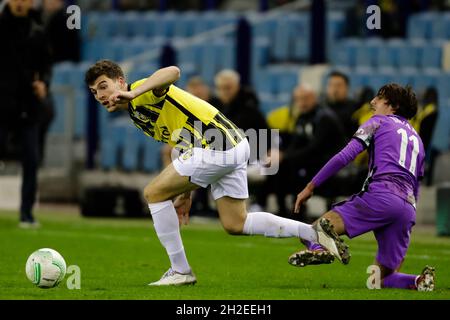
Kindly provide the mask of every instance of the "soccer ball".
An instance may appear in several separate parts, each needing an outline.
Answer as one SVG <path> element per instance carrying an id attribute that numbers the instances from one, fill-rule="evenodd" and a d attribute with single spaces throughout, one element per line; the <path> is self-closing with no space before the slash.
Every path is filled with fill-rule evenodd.
<path id="1" fill-rule="evenodd" d="M 50 288 L 55 287 L 64 279 L 66 272 L 66 263 L 63 257 L 55 250 L 48 248 L 42 248 L 32 253 L 27 260 L 25 269 L 27 277 L 32 283 L 41 288 Z"/>

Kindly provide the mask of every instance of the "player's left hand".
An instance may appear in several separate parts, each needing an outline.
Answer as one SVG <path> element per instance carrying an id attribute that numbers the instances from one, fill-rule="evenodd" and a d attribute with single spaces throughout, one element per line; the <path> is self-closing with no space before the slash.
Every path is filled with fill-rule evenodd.
<path id="1" fill-rule="evenodd" d="M 192 199 L 189 192 L 187 196 L 187 194 L 183 194 L 177 197 L 174 201 L 174 206 L 176 210 L 178 216 L 180 227 L 182 224 L 187 225 L 189 222 L 189 213 L 192 203 Z"/>
<path id="2" fill-rule="evenodd" d="M 117 90 L 119 91 L 115 91 L 108 99 L 110 107 L 111 106 L 113 106 L 117 104 L 125 104 L 134 99 L 134 98 L 133 94 L 129 91 L 125 91 Z"/>
<path id="3" fill-rule="evenodd" d="M 299 213 L 301 205 L 305 203 L 313 194 L 314 186 L 312 183 L 308 183 L 308 184 L 297 196 L 294 209 L 294 213 Z"/>

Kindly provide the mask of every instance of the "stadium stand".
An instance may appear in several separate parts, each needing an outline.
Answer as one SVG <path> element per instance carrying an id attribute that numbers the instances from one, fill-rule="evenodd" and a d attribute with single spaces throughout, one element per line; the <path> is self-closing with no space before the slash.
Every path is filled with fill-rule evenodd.
<path id="1" fill-rule="evenodd" d="M 167 43 L 175 44 L 215 28 L 236 24 L 243 14 L 252 24 L 252 82 L 258 93 L 262 110 L 266 114 L 275 108 L 289 102 L 291 89 L 298 81 L 302 68 L 309 60 L 309 14 L 305 12 L 277 15 L 253 12 L 247 13 L 208 11 L 203 13 L 194 11 L 181 12 L 169 11 L 163 13 L 130 11 L 125 13 L 112 11 L 107 13 L 89 12 L 85 14 L 82 31 L 83 43 L 82 54 L 84 59 L 80 64 L 62 63 L 54 66 L 52 86 L 70 85 L 76 88 L 77 104 L 75 115 L 76 121 L 76 136 L 83 138 L 86 126 L 86 105 L 87 93 L 83 81 L 83 74 L 89 64 L 101 58 L 107 58 L 119 61 L 153 50 L 159 50 Z M 442 64 L 444 40 L 450 40 L 450 14 L 434 12 L 426 12 L 413 15 L 409 18 L 406 38 L 383 39 L 375 37 L 364 38 L 344 38 L 345 14 L 341 11 L 332 11 L 327 16 L 327 51 L 331 68 L 342 70 L 350 75 L 352 93 L 367 85 L 376 90 L 384 83 L 392 81 L 411 85 L 419 91 L 429 86 L 436 86 L 439 91 L 441 115 L 433 144 L 444 150 L 448 149 L 448 130 L 446 126 L 450 112 L 450 74 L 443 71 Z M 177 61 L 183 71 L 178 85 L 183 87 L 190 76 L 200 74 L 211 86 L 215 74 L 223 68 L 236 68 L 234 54 L 235 50 L 234 33 L 230 32 L 214 39 L 180 47 L 177 51 Z M 124 151 L 121 142 L 128 132 L 127 126 L 134 130 L 131 124 L 102 121 L 101 147 L 101 168 L 108 169 L 119 167 L 128 170 L 139 169 L 152 170 L 157 167 L 155 162 L 148 161 L 151 154 L 155 154 L 157 147 L 143 140 L 136 139 L 137 145 L 128 145 L 123 159 L 117 155 Z M 159 62 L 155 58 L 129 71 L 128 78 L 132 81 L 145 77 L 159 67 Z M 57 116 L 51 128 L 52 132 L 61 131 L 64 111 L 58 109 Z M 60 103 L 64 98 L 56 94 L 55 99 Z M 139 160 L 144 156 L 146 161 Z"/>

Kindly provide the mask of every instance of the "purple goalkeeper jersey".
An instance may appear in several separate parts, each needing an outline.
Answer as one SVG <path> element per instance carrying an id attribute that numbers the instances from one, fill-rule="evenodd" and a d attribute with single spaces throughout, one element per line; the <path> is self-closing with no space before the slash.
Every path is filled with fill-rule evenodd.
<path id="1" fill-rule="evenodd" d="M 418 134 L 405 118 L 394 115 L 375 115 L 359 127 L 350 143 L 326 164 L 313 179 L 313 183 L 318 186 L 344 166 L 351 162 L 360 152 L 367 148 L 369 153 L 369 174 L 362 190 L 373 192 L 389 192 L 397 195 L 414 205 L 417 199 L 419 186 L 419 179 L 424 175 L 424 164 L 425 154 L 423 144 Z"/>

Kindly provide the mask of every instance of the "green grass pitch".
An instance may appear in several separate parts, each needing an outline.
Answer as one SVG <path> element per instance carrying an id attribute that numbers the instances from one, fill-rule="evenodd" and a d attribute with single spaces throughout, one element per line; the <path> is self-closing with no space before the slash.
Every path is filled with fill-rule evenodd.
<path id="1" fill-rule="evenodd" d="M 437 290 L 431 293 L 392 289 L 370 290 L 366 288 L 367 274 L 366 269 L 372 263 L 376 248 L 376 244 L 372 234 L 351 240 L 346 239 L 353 257 L 347 267 L 337 262 L 329 265 L 294 268 L 287 263 L 288 256 L 297 249 L 301 247 L 296 239 L 269 239 L 262 237 L 230 236 L 223 231 L 218 223 L 194 223 L 181 229 L 188 258 L 198 279 L 196 286 L 155 288 L 146 286 L 149 282 L 159 279 L 169 266 L 169 261 L 154 232 L 150 219 L 133 220 L 127 219 L 85 219 L 74 213 L 60 212 L 36 212 L 43 226 L 40 230 L 22 230 L 17 227 L 17 214 L 9 211 L 1 211 L 0 219 L 0 299 L 209 299 L 253 299 L 257 300 L 272 299 L 292 300 L 303 299 L 450 299 L 450 238 L 436 238 L 430 231 L 413 230 L 412 242 L 402 270 L 407 273 L 418 273 L 427 264 L 435 266 L 437 271 Z M 25 276 L 25 263 L 29 254 L 41 247 L 50 247 L 60 252 L 68 265 L 78 265 L 81 270 L 81 290 L 69 290 L 66 285 L 67 278 L 56 288 L 44 290 L 33 286 Z"/>

